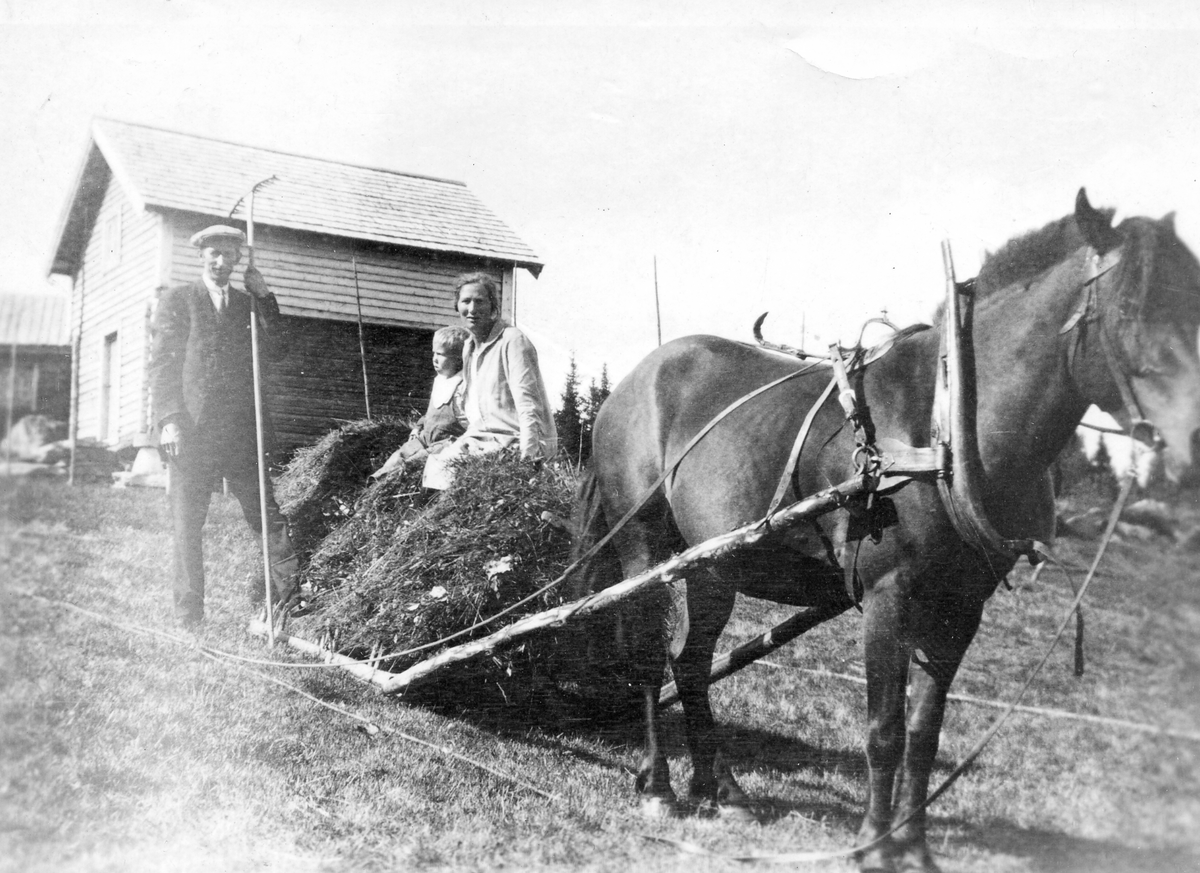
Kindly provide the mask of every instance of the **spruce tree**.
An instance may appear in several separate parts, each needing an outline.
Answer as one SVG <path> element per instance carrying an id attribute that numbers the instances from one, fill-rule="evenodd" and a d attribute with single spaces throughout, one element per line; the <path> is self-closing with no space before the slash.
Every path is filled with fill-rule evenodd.
<path id="1" fill-rule="evenodd" d="M 611 392 L 610 384 L 606 364 L 603 364 L 599 386 L 593 378 L 590 383 L 587 395 L 584 399 L 581 417 L 582 431 L 582 447 L 581 458 L 585 461 L 590 458 L 592 450 L 592 437 L 594 424 L 601 405 Z"/>
<path id="2" fill-rule="evenodd" d="M 560 449 L 566 457 L 576 464 L 582 463 L 582 447 L 583 423 L 581 417 L 581 404 L 578 389 L 578 373 L 573 353 L 570 358 L 568 373 L 560 399 L 560 409 L 553 413 L 557 430 Z"/>

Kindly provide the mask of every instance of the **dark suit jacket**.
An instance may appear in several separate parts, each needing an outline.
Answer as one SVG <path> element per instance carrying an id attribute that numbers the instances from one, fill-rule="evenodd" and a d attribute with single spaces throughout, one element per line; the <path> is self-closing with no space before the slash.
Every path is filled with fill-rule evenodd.
<path id="1" fill-rule="evenodd" d="M 218 317 L 203 281 L 164 290 L 159 300 L 152 322 L 152 343 L 149 370 L 151 396 L 158 426 L 175 421 L 186 435 L 200 434 L 233 450 L 255 447 L 254 391 L 251 340 L 251 303 L 249 295 L 230 286 L 226 311 Z M 260 315 L 260 364 L 276 357 L 280 317 L 277 303 L 273 295 L 257 302 Z"/>

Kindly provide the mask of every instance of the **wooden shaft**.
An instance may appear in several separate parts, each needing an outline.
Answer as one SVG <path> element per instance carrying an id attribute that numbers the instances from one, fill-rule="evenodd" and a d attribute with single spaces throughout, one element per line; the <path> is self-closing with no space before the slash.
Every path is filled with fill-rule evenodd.
<path id="1" fill-rule="evenodd" d="M 752 523 L 694 546 L 652 569 L 581 599 L 519 620 L 492 634 L 445 650 L 391 677 L 383 687 L 384 693 L 395 694 L 426 680 L 441 668 L 485 654 L 539 630 L 563 625 L 570 619 L 598 612 L 653 586 L 675 580 L 691 568 L 714 561 L 735 551 L 762 542 L 776 532 L 843 506 L 848 497 L 867 490 L 874 484 L 860 476 L 849 480 L 789 506 L 764 520 Z"/>
<path id="2" fill-rule="evenodd" d="M 375 664 L 362 662 L 337 653 L 333 649 L 333 640 L 328 641 L 327 646 L 311 642 L 300 637 L 281 633 L 277 639 L 284 644 L 298 651 L 342 668 L 359 680 L 382 687 L 391 674 L 380 670 Z M 249 623 L 248 632 L 260 636 L 268 636 L 271 631 L 270 624 L 256 618 Z"/>
<path id="3" fill-rule="evenodd" d="M 763 657 L 775 651 L 818 625 L 843 613 L 852 606 L 849 602 L 841 601 L 831 605 L 810 607 L 797 613 L 764 633 L 729 652 L 713 659 L 708 682 L 709 686 L 743 669 Z M 680 699 L 675 681 L 663 686 L 658 703 L 660 707 L 670 706 Z"/>

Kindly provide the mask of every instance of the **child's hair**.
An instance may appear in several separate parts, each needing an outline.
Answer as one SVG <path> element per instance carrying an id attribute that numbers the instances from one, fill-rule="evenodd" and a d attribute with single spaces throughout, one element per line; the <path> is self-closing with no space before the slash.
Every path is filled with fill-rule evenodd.
<path id="1" fill-rule="evenodd" d="M 435 331 L 432 342 L 434 347 L 443 349 L 446 354 L 453 358 L 461 358 L 462 350 L 466 340 L 470 334 L 466 329 L 458 326 L 446 326 Z"/>

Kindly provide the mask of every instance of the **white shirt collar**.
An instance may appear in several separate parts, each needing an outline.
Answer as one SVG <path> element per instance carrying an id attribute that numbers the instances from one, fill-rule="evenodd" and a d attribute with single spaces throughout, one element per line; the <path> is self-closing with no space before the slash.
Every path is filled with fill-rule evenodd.
<path id="1" fill-rule="evenodd" d="M 229 287 L 228 283 L 223 287 L 216 284 L 206 273 L 202 273 L 201 277 L 208 291 L 214 307 L 217 311 L 221 310 L 223 301 L 228 300 L 228 291 Z"/>

